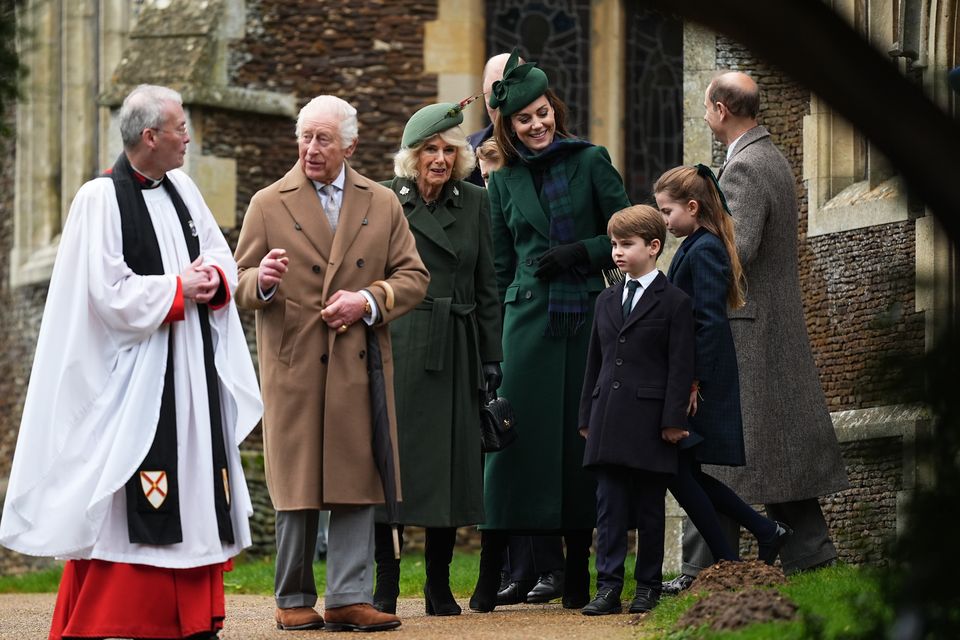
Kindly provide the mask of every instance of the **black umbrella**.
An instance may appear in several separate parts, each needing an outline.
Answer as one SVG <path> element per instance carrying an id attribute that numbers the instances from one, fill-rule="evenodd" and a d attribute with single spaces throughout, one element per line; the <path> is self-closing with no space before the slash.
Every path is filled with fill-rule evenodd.
<path id="1" fill-rule="evenodd" d="M 396 470 L 390 432 L 390 425 L 382 357 L 379 341 L 373 326 L 366 325 L 367 359 L 372 421 L 372 449 L 375 463 L 381 479 L 388 522 L 392 529 L 395 559 L 400 559 L 400 546 L 397 526 L 399 522 L 399 507 L 397 497 Z"/>

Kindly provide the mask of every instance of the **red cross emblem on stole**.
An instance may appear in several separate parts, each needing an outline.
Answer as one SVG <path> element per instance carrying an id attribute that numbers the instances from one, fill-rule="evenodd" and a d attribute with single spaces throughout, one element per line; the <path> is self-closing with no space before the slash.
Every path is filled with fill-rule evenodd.
<path id="1" fill-rule="evenodd" d="M 146 498 L 155 509 L 158 509 L 164 502 L 167 496 L 168 488 L 167 477 L 165 471 L 140 471 L 140 477 L 142 489 Z"/>

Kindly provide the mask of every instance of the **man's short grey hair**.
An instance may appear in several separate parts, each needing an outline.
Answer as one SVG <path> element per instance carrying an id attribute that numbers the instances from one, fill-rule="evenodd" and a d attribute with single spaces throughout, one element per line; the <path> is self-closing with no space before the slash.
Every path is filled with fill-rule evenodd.
<path id="1" fill-rule="evenodd" d="M 141 84 L 132 91 L 123 101 L 119 115 L 119 123 L 122 142 L 125 149 L 133 149 L 140 143 L 142 132 L 149 128 L 159 129 L 163 126 L 164 108 L 167 103 L 175 103 L 182 106 L 182 96 L 171 88 L 155 85 Z"/>
<path id="2" fill-rule="evenodd" d="M 455 126 L 438 134 L 444 142 L 457 148 L 457 153 L 451 176 L 455 180 L 463 180 L 471 174 L 476 164 L 476 157 L 473 149 L 469 144 L 461 126 Z M 397 177 L 406 178 L 416 180 L 418 176 L 418 161 L 420 153 L 427 139 L 412 147 L 400 149 L 394 157 L 394 170 Z"/>
<path id="3" fill-rule="evenodd" d="M 302 122 L 308 117 L 322 114 L 335 116 L 340 121 L 339 131 L 343 149 L 348 148 L 358 137 L 358 127 L 357 110 L 347 102 L 335 96 L 329 95 L 319 95 L 302 107 L 298 115 L 295 133 L 298 140 L 302 132 Z"/>

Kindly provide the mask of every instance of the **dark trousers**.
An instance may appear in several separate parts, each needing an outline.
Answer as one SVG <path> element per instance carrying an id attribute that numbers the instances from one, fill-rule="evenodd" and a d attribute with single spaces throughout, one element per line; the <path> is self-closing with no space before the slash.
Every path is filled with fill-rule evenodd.
<path id="1" fill-rule="evenodd" d="M 507 555 L 504 565 L 504 571 L 508 573 L 511 581 L 535 583 L 541 575 L 549 572 L 562 570 L 564 566 L 564 556 L 561 536 L 553 535 L 537 535 L 535 536 L 510 536 Z"/>
<path id="2" fill-rule="evenodd" d="M 766 513 L 772 518 L 789 525 L 794 531 L 780 552 L 780 560 L 785 574 L 790 574 L 835 560 L 837 552 L 830 538 L 830 534 L 817 497 L 784 503 L 765 504 Z M 700 570 L 713 564 L 713 559 L 707 544 L 689 519 L 685 519 L 683 530 L 683 573 L 696 576 Z M 730 541 L 737 541 L 739 534 L 737 523 L 721 515 L 720 519 Z"/>
<path id="3" fill-rule="evenodd" d="M 665 494 L 670 476 L 622 467 L 597 467 L 597 555 L 596 559 L 597 589 L 611 588 L 619 595 L 622 591 L 624 580 L 624 563 L 627 552 L 627 533 L 634 523 L 637 527 L 638 550 L 634 572 L 638 587 L 645 586 L 659 591 L 661 587 L 665 520 Z"/>
<path id="4" fill-rule="evenodd" d="M 668 485 L 670 491 L 695 525 L 709 548 L 714 560 L 739 560 L 738 542 L 729 540 L 726 524 L 720 521 L 719 513 L 746 528 L 760 540 L 769 540 L 776 534 L 776 523 L 757 512 L 726 485 L 703 472 L 692 448 L 679 451 L 678 472 Z"/>

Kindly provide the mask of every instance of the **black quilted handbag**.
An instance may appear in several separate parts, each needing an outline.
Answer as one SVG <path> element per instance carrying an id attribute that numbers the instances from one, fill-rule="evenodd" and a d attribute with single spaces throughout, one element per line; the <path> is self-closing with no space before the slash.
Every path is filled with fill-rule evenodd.
<path id="1" fill-rule="evenodd" d="M 483 453 L 488 453 L 500 451 L 515 441 L 517 437 L 516 428 L 516 419 L 512 407 L 506 398 L 497 397 L 495 393 L 486 395 L 486 402 L 481 406 L 480 413 L 481 435 L 481 448 Z"/>

